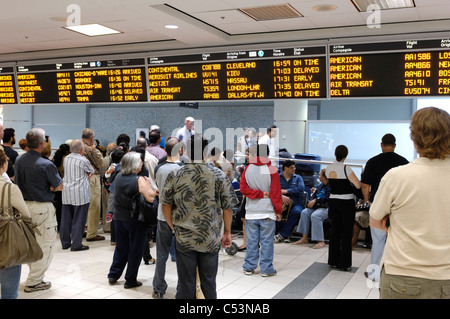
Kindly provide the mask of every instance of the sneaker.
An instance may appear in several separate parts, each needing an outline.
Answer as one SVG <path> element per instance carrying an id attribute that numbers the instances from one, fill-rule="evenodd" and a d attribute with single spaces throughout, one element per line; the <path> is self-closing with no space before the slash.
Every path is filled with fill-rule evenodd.
<path id="1" fill-rule="evenodd" d="M 261 273 L 262 278 L 263 277 L 266 277 L 275 276 L 277 272 L 275 270 L 273 273 L 269 274 L 265 274 Z"/>
<path id="2" fill-rule="evenodd" d="M 50 282 L 46 282 L 42 281 L 42 282 L 36 285 L 32 286 L 25 286 L 24 291 L 25 292 L 30 293 L 28 292 L 33 292 L 37 291 L 44 290 L 51 288 L 51 286 L 52 286 Z"/>
<path id="3" fill-rule="evenodd" d="M 284 239 L 280 234 L 276 234 L 278 235 L 275 235 L 274 240 L 275 243 L 279 243 L 284 241 Z"/>
<path id="4" fill-rule="evenodd" d="M 109 211 L 106 215 L 105 219 L 106 223 L 110 223 L 112 220 L 112 213 L 110 212 Z"/>
<path id="5" fill-rule="evenodd" d="M 244 270 L 244 274 L 247 275 L 251 275 L 255 272 L 252 270 Z"/>
<path id="6" fill-rule="evenodd" d="M 161 293 L 153 291 L 152 296 L 153 299 L 162 299 L 164 294 L 165 293 Z"/>
<path id="7" fill-rule="evenodd" d="M 282 241 L 285 243 L 290 243 L 290 239 L 288 238 L 287 238 Z"/>

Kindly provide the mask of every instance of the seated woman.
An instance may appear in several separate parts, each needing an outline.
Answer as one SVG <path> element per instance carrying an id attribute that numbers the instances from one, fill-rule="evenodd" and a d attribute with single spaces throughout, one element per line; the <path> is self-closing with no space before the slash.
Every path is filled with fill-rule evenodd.
<path id="1" fill-rule="evenodd" d="M 301 212 L 300 222 L 297 228 L 297 232 L 302 234 L 302 238 L 293 244 L 308 244 L 308 233 L 310 224 L 311 222 L 311 240 L 318 242 L 312 248 L 317 249 L 325 247 L 324 236 L 323 223 L 328 217 L 328 199 L 330 195 L 330 186 L 327 178 L 325 175 L 325 169 L 322 169 L 319 176 L 320 184 L 317 189 L 313 188 L 311 190 L 312 194 L 311 199 L 308 203 L 306 208 Z"/>

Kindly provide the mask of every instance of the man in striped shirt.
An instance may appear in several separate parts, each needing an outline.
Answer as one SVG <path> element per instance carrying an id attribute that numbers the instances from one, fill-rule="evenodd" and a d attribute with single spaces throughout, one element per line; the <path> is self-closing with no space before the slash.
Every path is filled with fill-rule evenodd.
<path id="1" fill-rule="evenodd" d="M 64 188 L 62 192 L 62 212 L 60 230 L 60 238 L 63 249 L 71 248 L 71 251 L 89 250 L 89 246 L 82 245 L 82 239 L 85 226 L 91 197 L 90 188 L 90 183 L 89 179 L 94 172 L 94 169 L 87 158 L 83 156 L 85 150 L 83 140 L 74 140 L 71 144 L 71 153 L 64 160 Z"/>

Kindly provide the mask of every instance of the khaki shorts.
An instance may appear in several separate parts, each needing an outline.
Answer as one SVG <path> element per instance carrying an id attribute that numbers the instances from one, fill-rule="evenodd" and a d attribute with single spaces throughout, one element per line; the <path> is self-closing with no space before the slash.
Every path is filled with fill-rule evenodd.
<path id="1" fill-rule="evenodd" d="M 380 279 L 380 298 L 383 299 L 450 299 L 450 280 L 434 280 L 421 278 L 396 275 L 389 275 L 385 273 L 385 270 L 383 266 Z"/>

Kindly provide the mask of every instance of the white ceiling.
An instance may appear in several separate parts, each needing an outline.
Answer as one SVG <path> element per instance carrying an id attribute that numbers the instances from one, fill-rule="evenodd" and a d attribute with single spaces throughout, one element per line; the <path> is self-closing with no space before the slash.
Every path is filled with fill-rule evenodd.
<path id="1" fill-rule="evenodd" d="M 359 12 L 350 0 L 169 0 L 163 1 L 149 0 L 14 0 L 3 1 L 0 13 L 0 61 L 28 60 L 61 57 L 175 50 L 187 48 L 236 46 L 274 42 L 316 41 L 356 38 L 360 41 L 367 41 L 367 37 L 385 37 L 406 36 L 435 37 L 440 34 L 450 37 L 450 0 L 414 0 L 415 7 L 406 9 L 384 10 L 380 12 L 381 28 L 368 28 L 367 19 L 371 13 Z M 280 4 L 289 4 L 304 16 L 299 18 L 264 21 L 257 21 L 237 10 L 238 8 L 259 7 Z M 66 12 L 70 4 L 76 4 L 80 10 L 80 24 L 97 23 L 119 30 L 122 34 L 93 37 L 89 37 L 64 29 L 67 24 L 67 19 L 74 11 Z M 336 10 L 328 12 L 320 12 L 312 9 L 318 5 L 335 5 Z M 167 24 L 175 24 L 180 27 L 174 31 L 163 27 Z"/>

